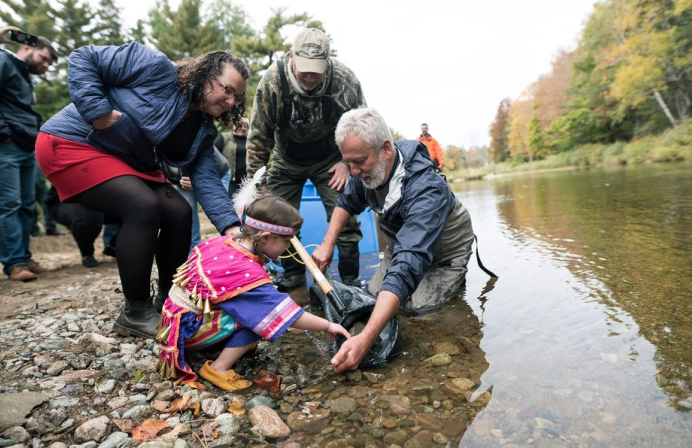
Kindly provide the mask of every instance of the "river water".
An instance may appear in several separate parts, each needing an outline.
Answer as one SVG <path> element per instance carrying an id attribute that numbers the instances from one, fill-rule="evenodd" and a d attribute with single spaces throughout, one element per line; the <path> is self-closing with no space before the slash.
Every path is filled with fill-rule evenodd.
<path id="1" fill-rule="evenodd" d="M 682 447 L 692 444 L 692 164 L 686 162 L 606 170 L 566 171 L 504 177 L 452 185 L 471 214 L 484 265 L 500 276 L 494 286 L 472 260 L 464 297 L 480 324 L 480 348 L 485 354 L 476 396 L 486 390 L 492 397 L 465 429 L 459 447 L 527 446 Z M 453 325 L 458 316 L 448 311 L 435 319 Z"/>

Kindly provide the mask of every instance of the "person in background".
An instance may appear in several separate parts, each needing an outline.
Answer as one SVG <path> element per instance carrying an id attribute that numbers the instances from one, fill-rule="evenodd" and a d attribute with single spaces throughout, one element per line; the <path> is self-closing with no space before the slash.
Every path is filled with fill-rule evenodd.
<path id="1" fill-rule="evenodd" d="M 54 222 L 58 222 L 69 229 L 78 247 L 81 257 L 81 262 L 84 267 L 91 268 L 97 267 L 99 263 L 94 256 L 95 249 L 94 244 L 100 233 L 104 225 L 104 214 L 87 208 L 81 204 L 77 203 L 60 203 L 57 191 L 54 187 L 50 187 L 45 200 L 46 208 L 46 212 Z"/>
<path id="2" fill-rule="evenodd" d="M 37 164 L 35 167 L 35 187 L 36 203 L 41 209 L 40 217 L 37 209 L 35 212 L 32 224 L 31 236 L 39 236 L 40 230 L 39 222 L 42 218 L 44 225 L 45 236 L 59 236 L 64 234 L 57 229 L 55 220 L 47 210 L 46 199 L 49 192 L 49 188 L 46 182 L 46 178 L 40 169 Z"/>
<path id="3" fill-rule="evenodd" d="M 3 272 L 12 281 L 28 281 L 38 279 L 37 274 L 57 270 L 44 267 L 32 259 L 30 248 L 30 234 L 35 211 L 35 164 L 34 148 L 42 118 L 34 108 L 34 88 L 31 75 L 43 75 L 58 58 L 57 53 L 49 41 L 39 36 L 37 46 L 21 45 L 15 54 L 0 49 L 0 261 L 3 266 Z M 10 30 L 19 31 L 17 27 L 5 27 L 0 29 L 0 43 L 15 44 L 7 37 Z"/>
<path id="4" fill-rule="evenodd" d="M 300 30 L 295 38 L 291 49 L 283 59 L 272 64 L 259 82 L 253 106 L 247 145 L 247 176 L 252 176 L 273 157 L 267 178 L 267 188 L 273 193 L 283 198 L 295 207 L 299 208 L 304 185 L 308 179 L 314 184 L 324 205 L 328 221 L 339 197 L 349 178 L 348 164 L 344 162 L 334 141 L 334 130 L 339 119 L 346 111 L 363 106 L 366 102 L 358 78 L 346 65 L 330 57 L 330 43 L 326 34 L 314 28 Z M 359 242 L 362 237 L 358 221 L 351 216 L 338 239 L 339 260 L 338 269 L 343 283 L 351 285 L 359 284 Z M 287 291 L 306 284 L 305 267 L 288 257 L 283 261 L 284 273 L 274 281 L 280 291 Z"/>
<path id="5" fill-rule="evenodd" d="M 114 330 L 121 334 L 147 338 L 155 336 L 161 307 L 171 286 L 176 267 L 183 263 L 189 251 L 192 212 L 188 203 L 164 177 L 159 162 L 188 169 L 199 200 L 217 230 L 223 234 L 236 234 L 239 220 L 217 173 L 213 145 L 217 133 L 214 121 L 218 120 L 224 125 L 239 124 L 244 112 L 244 92 L 249 73 L 243 61 L 227 51 L 212 51 L 173 63 L 161 52 L 136 42 L 120 46 L 85 46 L 72 51 L 68 66 L 68 88 L 73 102 L 44 124 L 37 140 L 36 151 L 39 165 L 64 202 L 75 202 L 120 220 L 123 224 L 117 239 L 116 258 L 125 300 L 124 310 L 115 321 Z M 150 280 L 154 259 L 158 269 L 158 292 L 150 298 Z"/>
<path id="6" fill-rule="evenodd" d="M 422 315 L 438 309 L 452 298 L 465 281 L 468 261 L 471 256 L 474 234 L 469 213 L 456 197 L 444 179 L 435 172 L 426 148 L 418 141 L 403 141 L 394 143 L 384 118 L 374 109 L 363 108 L 351 111 L 343 115 L 336 129 L 336 141 L 343 156 L 350 165 L 352 178 L 338 203 L 324 239 L 312 255 L 320 269 L 326 268 L 331 260 L 337 235 L 349 216 L 357 215 L 369 206 L 379 217 L 379 225 L 387 246 L 378 270 L 368 284 L 368 292 L 377 297 L 377 302 L 362 332 L 345 342 L 331 361 L 337 372 L 356 368 L 389 320 L 400 310 L 404 315 Z"/>
<path id="7" fill-rule="evenodd" d="M 233 199 L 233 194 L 237 191 L 243 179 L 246 175 L 247 137 L 249 126 L 249 122 L 247 118 L 243 118 L 241 126 L 236 128 L 231 132 L 220 133 L 215 142 L 216 148 L 220 150 L 226 158 L 228 162 L 230 170 L 230 181 L 228 189 L 229 198 Z"/>
<path id="8" fill-rule="evenodd" d="M 424 122 L 421 126 L 421 135 L 416 139 L 425 145 L 429 153 L 429 155 L 434 165 L 435 171 L 440 172 L 444 165 L 444 156 L 443 151 L 437 140 L 432 137 L 428 132 L 428 125 Z"/>

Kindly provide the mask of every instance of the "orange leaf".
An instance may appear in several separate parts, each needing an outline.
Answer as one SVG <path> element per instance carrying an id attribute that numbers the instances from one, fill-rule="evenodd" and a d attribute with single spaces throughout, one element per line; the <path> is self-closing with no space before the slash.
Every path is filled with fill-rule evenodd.
<path id="1" fill-rule="evenodd" d="M 206 386 L 203 384 L 199 382 L 194 381 L 192 382 L 186 383 L 189 387 L 203 391 L 207 390 L 206 389 Z"/>
<path id="2" fill-rule="evenodd" d="M 150 440 L 156 437 L 157 434 L 163 429 L 168 427 L 168 424 L 164 421 L 153 419 L 148 419 L 135 429 L 132 437 L 135 442 L 138 443 Z"/>
<path id="3" fill-rule="evenodd" d="M 243 415 L 245 412 L 245 408 L 243 404 L 239 402 L 233 402 L 235 403 L 231 403 L 229 407 L 229 411 L 235 415 Z"/>
<path id="4" fill-rule="evenodd" d="M 186 394 L 182 399 L 174 401 L 169 408 L 166 409 L 160 412 L 164 413 L 172 413 L 184 410 L 191 396 L 191 394 Z"/>
<path id="5" fill-rule="evenodd" d="M 201 409 L 201 403 L 194 403 L 192 406 L 193 411 L 193 415 L 197 417 L 198 416 L 200 415 Z"/>

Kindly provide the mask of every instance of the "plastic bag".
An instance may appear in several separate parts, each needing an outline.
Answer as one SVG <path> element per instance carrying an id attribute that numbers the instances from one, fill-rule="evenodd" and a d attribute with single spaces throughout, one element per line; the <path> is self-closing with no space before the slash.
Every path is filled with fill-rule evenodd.
<path id="1" fill-rule="evenodd" d="M 310 303 L 314 305 L 320 304 L 324 311 L 325 318 L 331 322 L 340 324 L 353 336 L 363 328 L 369 319 L 377 300 L 368 293 L 360 288 L 348 286 L 334 280 L 327 276 L 336 293 L 336 298 L 331 293 L 329 297 L 323 293 L 318 284 L 314 284 L 309 288 Z M 399 355 L 403 350 L 403 340 L 400 333 L 398 319 L 395 315 L 386 325 L 358 368 L 367 368 L 380 366 L 393 357 Z M 332 354 L 336 354 L 345 340 L 342 336 L 337 336 L 336 341 L 331 346 Z"/>

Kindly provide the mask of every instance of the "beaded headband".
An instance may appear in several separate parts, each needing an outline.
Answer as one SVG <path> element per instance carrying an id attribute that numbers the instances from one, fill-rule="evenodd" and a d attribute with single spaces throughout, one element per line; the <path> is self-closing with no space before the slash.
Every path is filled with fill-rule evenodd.
<path id="1" fill-rule="evenodd" d="M 242 225 L 246 225 L 257 230 L 263 231 L 267 231 L 273 234 L 284 236 L 294 236 L 298 233 L 295 228 L 273 224 L 258 220 L 247 215 L 247 213 L 243 213 L 241 229 L 242 231 Z"/>

